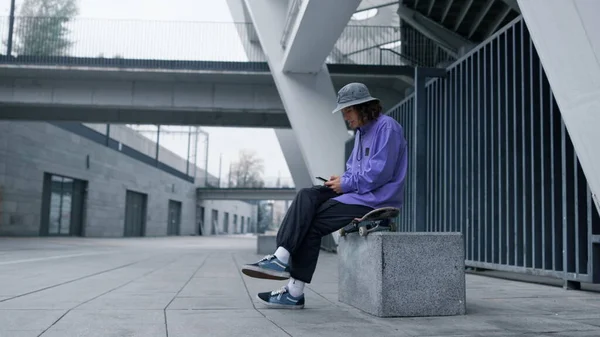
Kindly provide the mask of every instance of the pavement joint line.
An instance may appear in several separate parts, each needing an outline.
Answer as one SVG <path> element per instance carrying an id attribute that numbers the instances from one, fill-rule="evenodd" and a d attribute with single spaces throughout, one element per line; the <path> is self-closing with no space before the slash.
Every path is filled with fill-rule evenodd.
<path id="1" fill-rule="evenodd" d="M 50 326 L 40 333 L 37 337 L 41 337 L 42 335 L 56 324 L 65 316 L 70 312 L 83 305 L 94 300 L 111 292 L 115 290 L 123 287 L 147 276 L 162 269 L 171 264 L 179 260 L 179 256 L 178 256 L 160 267 L 152 270 L 141 275 L 120 285 L 100 294 L 89 299 L 69 309 L 54 322 Z"/>
<path id="2" fill-rule="evenodd" d="M 101 271 L 87 275 L 74 279 L 56 284 L 35 290 L 0 300 L 0 303 L 12 300 L 21 297 L 53 288 L 63 285 L 71 283 L 87 278 L 99 275 L 105 273 L 120 269 L 139 263 L 149 260 L 158 255 L 154 255 L 140 260 L 116 267 Z"/>
<path id="3" fill-rule="evenodd" d="M 204 265 L 208 259 L 211 254 L 207 254 L 204 258 L 200 264 L 188 279 L 185 283 L 179 290 L 172 298 L 163 310 L 166 337 L 170 336 L 169 335 L 168 327 L 167 314 L 167 310 L 168 308 L 175 299 L 181 292 L 191 281 L 198 272 Z"/>
<path id="4" fill-rule="evenodd" d="M 281 330 L 286 334 L 291 337 L 293 337 L 292 335 L 283 328 L 276 323 L 265 315 L 262 311 L 257 308 L 254 302 L 252 295 L 251 295 L 243 275 L 239 264 L 234 254 L 230 254 L 236 266 L 237 271 L 241 278 L 249 298 L 255 311 L 256 311 L 261 315 L 267 320 L 271 322 L 274 325 Z"/>
<path id="5" fill-rule="evenodd" d="M 340 307 L 340 305 L 339 304 L 332 301 L 327 298 L 310 287 L 308 285 L 306 288 L 326 301 L 338 307 Z"/>
<path id="6" fill-rule="evenodd" d="M 49 257 L 37 258 L 18 260 L 2 262 L 0 262 L 0 265 L 6 265 L 22 263 L 33 262 L 43 261 L 48 260 L 65 258 L 74 257 L 84 256 L 95 255 L 109 254 L 113 254 L 116 252 L 112 251 L 114 252 L 108 252 L 96 253 L 98 252 L 88 253 L 75 254 L 65 255 L 61 255 Z"/>

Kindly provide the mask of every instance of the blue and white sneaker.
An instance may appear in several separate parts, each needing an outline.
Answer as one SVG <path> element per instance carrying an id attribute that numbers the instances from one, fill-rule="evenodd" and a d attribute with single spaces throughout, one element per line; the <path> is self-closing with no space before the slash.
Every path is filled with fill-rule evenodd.
<path id="1" fill-rule="evenodd" d="M 289 292 L 287 286 L 285 286 L 280 289 L 270 292 L 265 292 L 257 294 L 257 298 L 261 301 L 260 302 L 272 308 L 291 309 L 300 309 L 304 308 L 305 301 L 304 294 L 297 297 L 292 296 Z"/>
<path id="2" fill-rule="evenodd" d="M 274 255 L 268 255 L 263 258 L 257 262 L 252 264 L 247 264 L 242 267 L 242 271 L 245 275 L 256 278 L 275 280 L 285 280 L 290 278 L 290 274 L 289 271 L 290 269 L 288 264 L 284 263 L 280 260 Z"/>

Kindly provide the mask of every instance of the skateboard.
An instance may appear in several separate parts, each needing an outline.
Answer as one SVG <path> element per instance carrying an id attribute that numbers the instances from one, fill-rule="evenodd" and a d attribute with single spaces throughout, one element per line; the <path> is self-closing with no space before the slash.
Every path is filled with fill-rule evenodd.
<path id="1" fill-rule="evenodd" d="M 340 237 L 344 237 L 347 233 L 358 232 L 360 236 L 367 236 L 370 232 L 385 231 L 396 231 L 395 224 L 390 220 L 393 218 L 398 216 L 399 212 L 399 208 L 389 207 L 382 207 L 374 210 L 364 215 L 363 217 L 354 219 L 352 222 L 339 230 Z"/>

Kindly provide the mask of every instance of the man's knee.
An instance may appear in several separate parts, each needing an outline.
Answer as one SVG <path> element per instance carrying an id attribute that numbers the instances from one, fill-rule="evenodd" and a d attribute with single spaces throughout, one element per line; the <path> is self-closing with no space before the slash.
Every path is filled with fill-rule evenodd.
<path id="1" fill-rule="evenodd" d="M 317 186 L 312 186 L 314 187 L 309 187 L 303 188 L 299 190 L 298 195 L 301 196 L 317 195 L 319 192 L 319 190 Z"/>

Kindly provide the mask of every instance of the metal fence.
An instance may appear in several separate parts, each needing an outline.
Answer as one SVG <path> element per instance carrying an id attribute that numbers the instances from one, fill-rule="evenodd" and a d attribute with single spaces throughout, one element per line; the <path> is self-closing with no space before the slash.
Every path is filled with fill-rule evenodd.
<path id="1" fill-rule="evenodd" d="M 429 38 L 413 27 L 407 24 L 403 24 L 402 29 L 402 41 L 407 41 L 400 46 L 400 54 L 412 61 L 412 65 L 426 67 L 445 67 L 457 60 L 455 52 L 446 49 L 436 42 Z"/>
<path id="2" fill-rule="evenodd" d="M 539 58 L 523 20 L 519 18 L 443 71 L 445 76 L 429 80 L 420 92 L 417 86 L 414 93 L 387 113 L 403 124 L 411 149 L 404 206 L 398 219 L 401 231 L 462 231 L 465 239 L 466 266 L 516 272 L 560 278 L 573 285 L 577 282 L 600 282 L 599 213 L 592 201 L 590 190 Z M 420 105 L 415 97 L 421 93 L 425 96 Z"/>
<path id="3" fill-rule="evenodd" d="M 198 185 L 203 186 L 211 183 L 216 178 L 208 173 L 208 162 L 209 134 L 197 126 L 181 125 L 149 125 L 131 124 L 121 125 L 111 124 L 106 128 L 107 136 L 148 156 L 154 158 L 156 162 L 170 166 L 188 177 Z M 88 127 L 102 128 L 105 124 L 87 124 Z"/>
<path id="4" fill-rule="evenodd" d="M 150 21 L 132 20 L 43 17 L 21 17 L 14 17 L 12 40 L 10 37 L 10 17 L 0 17 L 0 36 L 6 41 L 0 62 L 11 63 L 74 64 L 102 66 L 128 66 L 194 69 L 198 67 L 210 67 L 212 63 L 228 63 L 228 68 L 263 71 L 268 71 L 265 57 L 252 23 Z M 326 61 L 329 64 L 380 65 L 429 65 L 436 60 L 425 56 L 440 54 L 435 44 L 410 27 L 370 26 L 349 25 L 345 28 Z M 411 45 L 401 44 L 405 40 L 411 40 Z"/>

